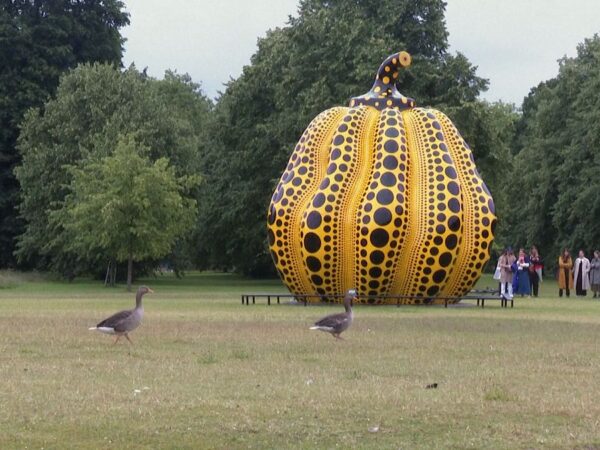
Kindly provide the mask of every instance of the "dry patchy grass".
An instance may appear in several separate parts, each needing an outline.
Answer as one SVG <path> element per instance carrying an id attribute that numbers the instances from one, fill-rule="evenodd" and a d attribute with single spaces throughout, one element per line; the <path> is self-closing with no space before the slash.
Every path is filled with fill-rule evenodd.
<path id="1" fill-rule="evenodd" d="M 277 282 L 257 283 L 230 276 L 193 276 L 181 282 L 168 278 L 145 281 L 157 291 L 145 300 L 145 322 L 133 335 L 135 346 L 113 345 L 110 337 L 86 330 L 108 314 L 133 304 L 133 296 L 120 289 L 104 289 L 93 283 L 26 282 L 0 292 L 0 448 L 311 448 L 509 448 L 598 448 L 600 411 L 598 337 L 600 330 L 600 301 L 555 298 L 551 283 L 546 284 L 543 299 L 517 299 L 515 309 L 503 310 L 495 303 L 486 308 L 392 307 L 356 307 L 356 321 L 343 342 L 307 329 L 311 322 L 334 309 L 324 306 L 241 306 L 238 295 L 245 291 L 282 291 Z M 425 389 L 427 384 L 436 382 L 438 389 Z"/>

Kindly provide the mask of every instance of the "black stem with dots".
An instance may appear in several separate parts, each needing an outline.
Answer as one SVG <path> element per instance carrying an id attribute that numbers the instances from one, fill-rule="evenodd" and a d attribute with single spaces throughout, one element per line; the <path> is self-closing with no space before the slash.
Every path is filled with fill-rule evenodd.
<path id="1" fill-rule="evenodd" d="M 388 108 L 409 109 L 415 107 L 415 100 L 405 96 L 398 91 L 396 85 L 399 75 L 399 69 L 408 67 L 411 63 L 411 57 L 409 53 L 403 51 L 391 55 L 379 66 L 375 81 L 370 91 L 363 95 L 357 97 L 353 97 L 350 102 L 351 107 L 362 105 L 369 106 L 381 110 Z"/>

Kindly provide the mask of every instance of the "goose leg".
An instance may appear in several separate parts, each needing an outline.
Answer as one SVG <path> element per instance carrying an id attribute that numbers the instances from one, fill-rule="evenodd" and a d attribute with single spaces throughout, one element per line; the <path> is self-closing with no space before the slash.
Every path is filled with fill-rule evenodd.
<path id="1" fill-rule="evenodd" d="M 116 339 L 113 344 L 114 345 L 118 342 L 121 336 L 119 335 L 117 335 Z"/>
<path id="2" fill-rule="evenodd" d="M 132 340 L 130 339 L 127 333 L 124 334 L 128 341 L 132 344 L 133 344 Z"/>

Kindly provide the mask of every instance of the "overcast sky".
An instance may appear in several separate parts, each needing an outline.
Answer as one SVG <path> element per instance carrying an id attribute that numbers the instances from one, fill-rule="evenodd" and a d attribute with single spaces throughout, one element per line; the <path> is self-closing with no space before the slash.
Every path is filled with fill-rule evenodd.
<path id="1" fill-rule="evenodd" d="M 477 74 L 490 80 L 489 90 L 483 96 L 490 101 L 501 100 L 520 105 L 530 89 L 541 81 L 554 77 L 558 72 L 558 59 L 564 55 L 575 56 L 577 44 L 600 31 L 600 0 L 448 0 L 446 17 L 451 52 L 461 51 L 478 68 Z M 160 78 L 166 69 L 190 74 L 194 81 L 201 83 L 204 91 L 211 97 L 215 97 L 230 77 L 237 78 L 256 50 L 256 38 L 265 36 L 267 30 L 285 25 L 289 15 L 296 15 L 298 0 L 125 0 L 126 8 L 131 15 L 131 25 L 122 31 L 126 38 L 124 62 L 126 66 L 134 62 L 139 69 L 148 68 L 148 73 Z"/>

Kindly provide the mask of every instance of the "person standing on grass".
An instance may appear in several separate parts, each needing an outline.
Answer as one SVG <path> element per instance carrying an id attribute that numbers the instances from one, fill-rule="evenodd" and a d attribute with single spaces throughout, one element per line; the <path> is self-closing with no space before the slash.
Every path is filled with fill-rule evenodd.
<path id="1" fill-rule="evenodd" d="M 513 280 L 513 291 L 515 295 L 518 294 L 522 297 L 526 295 L 530 296 L 530 281 L 529 274 L 530 260 L 522 247 L 519 251 L 518 258 L 513 264 L 514 271 Z"/>
<path id="2" fill-rule="evenodd" d="M 593 293 L 593 299 L 600 295 L 600 251 L 596 250 L 594 253 L 594 257 L 590 263 L 590 279 L 591 289 Z"/>
<path id="3" fill-rule="evenodd" d="M 536 247 L 532 245 L 529 258 L 530 259 L 529 274 L 530 283 L 531 291 L 534 297 L 538 297 L 539 284 L 542 280 L 542 267 L 543 267 L 541 258 Z"/>
<path id="4" fill-rule="evenodd" d="M 566 292 L 566 296 L 569 297 L 570 295 L 570 289 L 573 289 L 573 279 L 572 272 L 573 264 L 572 259 L 569 252 L 566 247 L 558 259 L 558 267 L 559 265 L 558 275 L 559 297 L 562 297 L 564 289 Z"/>
<path id="5" fill-rule="evenodd" d="M 574 282 L 577 296 L 587 296 L 587 291 L 590 287 L 589 273 L 590 269 L 590 261 L 586 258 L 583 250 L 579 250 L 578 257 L 575 261 L 574 268 Z"/>
<path id="6" fill-rule="evenodd" d="M 501 273 L 500 275 L 501 291 L 501 295 L 505 296 L 509 300 L 513 298 L 513 291 L 512 280 L 513 282 L 512 266 L 516 259 L 512 251 L 512 247 L 507 247 L 504 251 L 500 258 L 499 263 Z"/>

